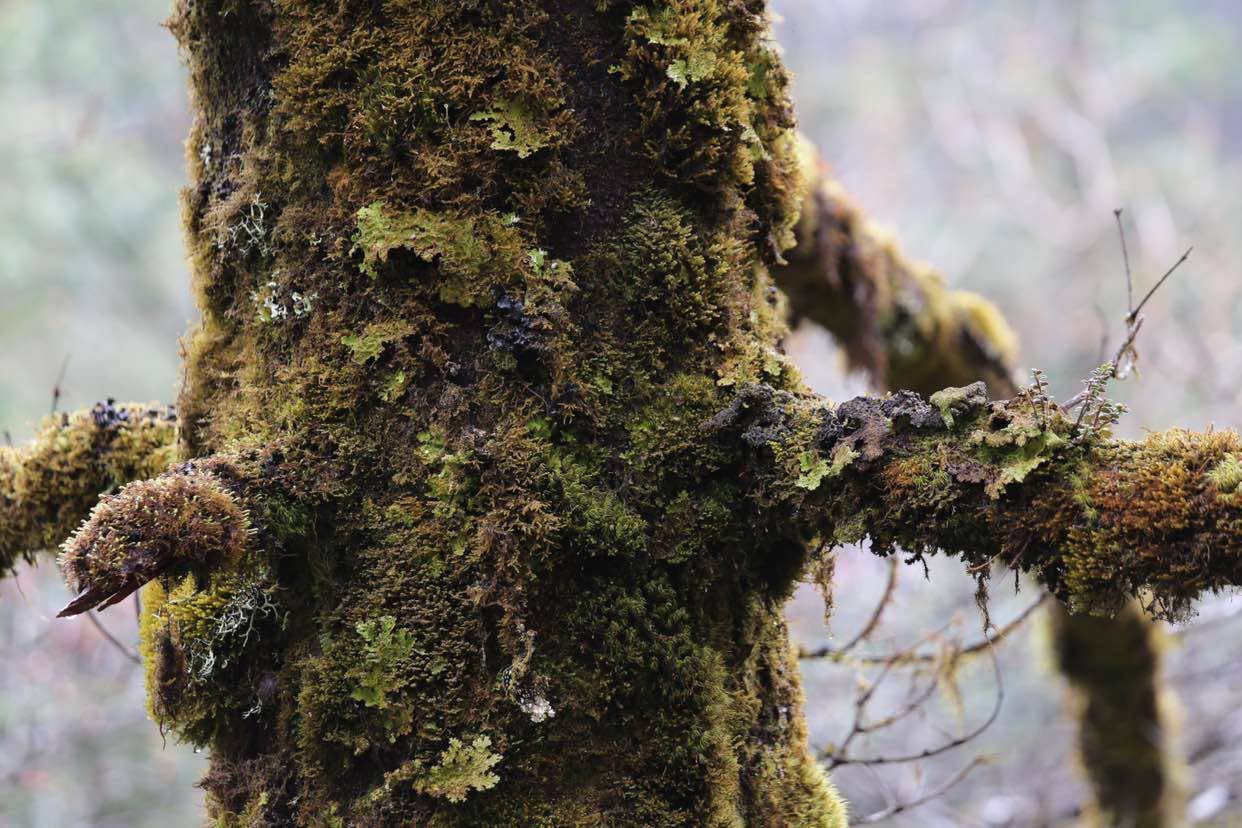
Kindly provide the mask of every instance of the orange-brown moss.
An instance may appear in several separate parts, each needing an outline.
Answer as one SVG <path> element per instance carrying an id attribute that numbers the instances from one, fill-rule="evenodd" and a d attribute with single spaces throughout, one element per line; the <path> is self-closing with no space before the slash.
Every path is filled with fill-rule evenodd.
<path id="1" fill-rule="evenodd" d="M 999 561 L 1035 574 L 1076 611 L 1106 615 L 1116 612 L 1128 597 L 1143 597 L 1148 612 L 1163 617 L 1181 617 L 1200 594 L 1229 586 L 1242 577 L 1242 546 L 1235 494 L 1222 491 L 1219 470 L 1242 445 L 1236 432 L 1192 433 L 1178 430 L 1150 435 L 1140 442 L 1108 441 L 1107 434 L 1073 422 L 1054 406 L 1043 411 L 1024 398 L 990 404 L 979 389 L 955 389 L 938 395 L 939 411 L 906 392 L 880 400 L 855 399 L 833 410 L 816 401 L 752 391 L 750 405 L 716 422 L 717 427 L 735 429 L 766 420 L 762 443 L 754 449 L 767 457 L 766 495 L 798 514 L 817 513 L 820 532 L 831 537 L 870 537 L 873 548 L 884 555 L 898 548 L 915 556 L 942 550 L 976 565 Z M 789 467 L 791 452 L 835 459 L 844 448 L 855 456 L 848 464 L 835 463 L 821 486 L 805 486 L 805 473 Z"/>

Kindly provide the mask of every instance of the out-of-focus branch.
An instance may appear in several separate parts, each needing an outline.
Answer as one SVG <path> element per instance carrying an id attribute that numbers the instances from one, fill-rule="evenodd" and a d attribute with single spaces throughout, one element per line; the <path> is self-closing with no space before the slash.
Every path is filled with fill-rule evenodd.
<path id="1" fill-rule="evenodd" d="M 1139 828 L 1159 828 L 1182 824 L 1183 799 L 1174 724 L 1177 718 L 1168 708 L 1175 703 L 1159 682 L 1161 647 L 1159 628 L 1149 622 L 1135 603 L 1128 604 L 1113 620 L 1071 615 L 1062 611 L 1053 612 L 1053 638 L 1060 669 L 1070 682 L 1079 723 L 1079 752 L 1094 794 L 1087 816 L 1088 824 L 1103 826 L 1127 825 Z"/>
<path id="2" fill-rule="evenodd" d="M 804 140 L 802 150 L 804 173 L 808 183 L 795 249 L 786 254 L 788 263 L 775 271 L 776 281 L 789 297 L 794 317 L 805 317 L 823 326 L 839 340 L 851 368 L 867 373 L 876 389 L 907 389 L 929 394 L 943 387 L 984 380 L 995 393 L 1007 397 L 1016 391 L 1012 370 L 1017 340 L 1003 317 L 991 303 L 974 293 L 948 289 L 937 272 L 907 260 L 890 239 L 869 225 L 832 177 L 812 146 Z"/>
<path id="3" fill-rule="evenodd" d="M 168 408 L 135 404 L 117 405 L 109 401 L 86 411 L 48 416 L 33 441 L 22 448 L 0 447 L 0 572 L 10 571 L 21 557 L 30 559 L 40 551 L 55 549 L 87 515 L 102 494 L 132 481 L 153 477 L 166 470 L 175 457 L 176 418 Z"/>

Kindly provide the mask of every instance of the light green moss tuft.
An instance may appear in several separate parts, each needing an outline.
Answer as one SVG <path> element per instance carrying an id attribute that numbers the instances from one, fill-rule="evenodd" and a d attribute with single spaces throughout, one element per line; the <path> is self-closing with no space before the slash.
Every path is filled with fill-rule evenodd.
<path id="1" fill-rule="evenodd" d="M 1208 478 L 1222 494 L 1232 494 L 1238 491 L 1242 484 L 1242 461 L 1234 454 L 1227 454 L 1208 474 Z"/>

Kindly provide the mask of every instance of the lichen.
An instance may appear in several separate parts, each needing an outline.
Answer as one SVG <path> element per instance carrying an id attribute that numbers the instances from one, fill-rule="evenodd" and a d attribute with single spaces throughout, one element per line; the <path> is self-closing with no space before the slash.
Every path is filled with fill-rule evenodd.
<path id="1" fill-rule="evenodd" d="M 491 739 L 481 734 L 468 744 L 457 738 L 453 738 L 435 765 L 423 771 L 415 770 L 413 782 L 414 788 L 421 793 L 435 797 L 442 797 L 453 803 L 463 802 L 471 791 L 485 791 L 495 787 L 501 778 L 491 770 L 502 761 L 502 756 L 491 751 Z"/>
<path id="2" fill-rule="evenodd" d="M 538 117 L 529 106 L 519 101 L 502 100 L 497 102 L 494 109 L 475 113 L 470 116 L 470 120 L 487 123 L 493 138 L 491 149 L 515 152 L 519 158 L 524 159 L 549 145 L 549 137 L 536 124 Z"/>

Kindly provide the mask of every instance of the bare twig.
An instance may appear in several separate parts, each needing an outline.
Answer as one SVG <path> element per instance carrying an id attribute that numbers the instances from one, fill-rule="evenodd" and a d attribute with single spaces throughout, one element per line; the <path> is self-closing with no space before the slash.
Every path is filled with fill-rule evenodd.
<path id="1" fill-rule="evenodd" d="M 54 414 L 58 411 L 63 389 L 63 385 L 71 355 L 66 354 L 62 362 L 55 382 L 53 387 L 50 414 Z"/>
<path id="2" fill-rule="evenodd" d="M 826 646 L 811 650 L 802 650 L 799 655 L 800 659 L 840 659 L 870 637 L 878 626 L 887 607 L 891 602 L 896 586 L 899 568 L 898 561 L 891 557 L 888 562 L 888 573 L 885 587 L 877 604 L 863 628 L 848 642 L 838 649 Z"/>
<path id="3" fill-rule="evenodd" d="M 950 657 L 954 659 L 976 655 L 1001 642 L 1025 623 L 1041 607 L 1051 600 L 1050 594 L 1045 592 L 1036 600 L 1030 604 L 1010 622 L 998 628 L 993 628 L 993 633 L 967 645 L 956 648 Z M 941 653 L 917 652 L 907 650 L 883 655 L 855 656 L 845 660 L 850 663 L 864 666 L 884 664 L 894 660 L 899 664 L 928 664 L 943 660 L 945 656 Z"/>
<path id="4" fill-rule="evenodd" d="M 1127 320 L 1131 322 L 1137 318 L 1145 306 L 1170 277 L 1186 262 L 1193 251 L 1193 245 L 1186 250 L 1175 264 L 1167 270 L 1161 278 L 1138 304 L 1128 315 Z"/>
<path id="5" fill-rule="evenodd" d="M 1162 276 L 1137 305 L 1133 304 L 1133 282 L 1120 209 L 1114 211 L 1120 234 L 1127 279 L 1127 313 L 1124 318 L 1126 333 L 1119 348 L 1111 361 L 1107 379 L 1125 379 L 1137 363 L 1138 357 L 1135 345 L 1145 320 L 1141 313 L 1143 309 L 1161 288 L 1188 259 L 1194 248 L 1190 246 L 1182 255 Z M 1063 411 L 1070 412 L 1090 399 L 1090 391 L 1085 389 L 1072 397 L 1062 405 Z"/>
<path id="6" fill-rule="evenodd" d="M 846 751 L 850 738 L 857 734 L 852 733 L 839 749 L 828 748 L 820 751 L 820 758 L 828 763 L 829 770 L 847 764 L 852 764 L 873 766 L 910 763 L 925 760 L 949 752 L 974 740 L 987 731 L 998 718 L 1002 708 L 1005 694 L 1002 674 L 994 649 L 989 647 L 994 674 L 997 686 L 996 700 L 988 717 L 974 729 L 960 736 L 949 739 L 937 746 L 913 754 L 883 755 L 863 758 L 849 757 Z M 868 701 L 876 685 L 873 685 L 862 706 Z"/>
<path id="7" fill-rule="evenodd" d="M 100 634 L 129 660 L 135 664 L 141 665 L 141 658 L 116 638 L 102 623 L 97 617 L 95 612 L 93 611 L 86 613 L 86 617 Z"/>
<path id="8" fill-rule="evenodd" d="M 850 825 L 865 825 L 880 822 L 902 813 L 907 812 L 942 796 L 962 781 L 977 768 L 989 762 L 985 756 L 977 756 L 970 762 L 938 787 L 916 799 L 905 802 L 895 803 L 880 811 L 851 820 Z"/>
<path id="9" fill-rule="evenodd" d="M 1134 310 L 1133 297 L 1133 284 L 1132 273 L 1122 217 L 1123 208 L 1115 208 L 1114 215 L 1119 234 L 1124 263 L 1127 289 L 1127 306 L 1128 316 L 1133 314 Z"/>

